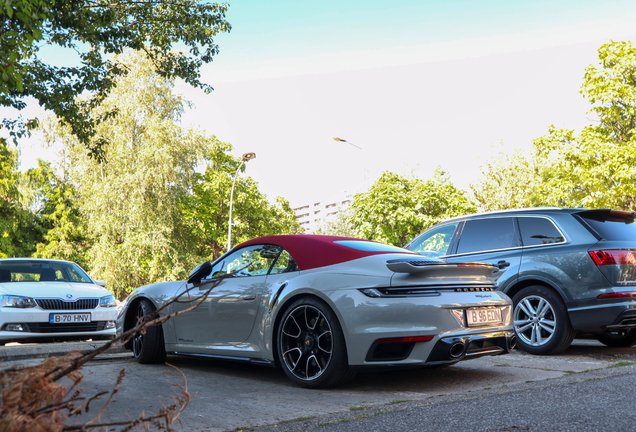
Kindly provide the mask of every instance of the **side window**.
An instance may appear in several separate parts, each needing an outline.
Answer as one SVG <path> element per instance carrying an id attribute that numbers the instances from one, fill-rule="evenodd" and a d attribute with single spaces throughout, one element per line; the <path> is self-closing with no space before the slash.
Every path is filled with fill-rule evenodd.
<path id="1" fill-rule="evenodd" d="M 408 246 L 409 250 L 416 252 L 429 257 L 433 257 L 446 255 L 455 230 L 457 229 L 458 223 L 453 223 L 436 228 L 416 239 Z"/>
<path id="2" fill-rule="evenodd" d="M 298 270 L 297 266 L 295 262 L 291 256 L 286 250 L 282 250 L 279 256 L 274 265 L 270 271 L 270 274 L 274 274 L 290 272 Z"/>
<path id="3" fill-rule="evenodd" d="M 252 245 L 236 251 L 230 255 L 225 257 L 218 261 L 213 267 L 210 277 L 215 277 L 226 274 L 230 274 L 234 277 L 242 277 L 266 275 L 278 257 L 282 249 L 280 247 L 272 245 Z"/>
<path id="4" fill-rule="evenodd" d="M 488 218 L 486 219 L 470 220 L 465 223 L 458 246 L 457 254 L 504 249 L 510 248 L 518 245 L 516 241 L 515 228 L 513 218 Z"/>
<path id="5" fill-rule="evenodd" d="M 528 246 L 550 244 L 565 242 L 565 239 L 552 221 L 546 218 L 528 217 L 519 217 L 518 220 L 523 245 Z"/>

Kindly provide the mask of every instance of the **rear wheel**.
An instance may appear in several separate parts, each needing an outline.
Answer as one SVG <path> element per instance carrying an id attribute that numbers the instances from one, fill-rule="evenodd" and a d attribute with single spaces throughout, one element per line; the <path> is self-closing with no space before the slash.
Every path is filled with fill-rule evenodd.
<path id="1" fill-rule="evenodd" d="M 286 310 L 279 325 L 277 337 L 278 358 L 285 373 L 298 385 L 309 388 L 321 388 L 338 385 L 354 376 L 349 370 L 344 336 L 341 327 L 333 311 L 321 300 L 314 298 L 302 298 L 292 303 Z"/>
<path id="2" fill-rule="evenodd" d="M 632 346 L 636 344 L 636 329 L 622 329 L 620 330 L 607 330 L 603 333 L 594 335 L 595 338 L 600 342 L 610 347 L 628 347 Z"/>
<path id="3" fill-rule="evenodd" d="M 575 332 L 572 328 L 565 306 L 558 294 L 548 288 L 541 286 L 531 286 L 523 289 L 513 297 L 514 310 L 513 317 L 518 346 L 528 353 L 542 355 L 558 353 L 568 348 L 575 336 Z"/>
<path id="4" fill-rule="evenodd" d="M 157 363 L 163 363 L 166 357 L 166 354 L 162 329 L 161 325 L 158 325 L 146 328 L 145 333 L 136 334 L 133 338 L 132 343 L 132 348 L 134 357 L 140 364 Z M 135 311 L 135 326 L 140 319 L 150 314 L 156 310 L 153 304 L 148 299 L 141 299 L 137 305 Z"/>

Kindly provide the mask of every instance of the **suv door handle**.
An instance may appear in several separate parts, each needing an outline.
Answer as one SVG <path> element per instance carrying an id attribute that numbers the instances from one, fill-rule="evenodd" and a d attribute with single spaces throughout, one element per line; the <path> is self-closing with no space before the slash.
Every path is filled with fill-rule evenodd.
<path id="1" fill-rule="evenodd" d="M 510 266 L 510 263 L 504 260 L 500 260 L 502 261 L 497 262 L 496 266 L 500 269 L 502 269 Z"/>

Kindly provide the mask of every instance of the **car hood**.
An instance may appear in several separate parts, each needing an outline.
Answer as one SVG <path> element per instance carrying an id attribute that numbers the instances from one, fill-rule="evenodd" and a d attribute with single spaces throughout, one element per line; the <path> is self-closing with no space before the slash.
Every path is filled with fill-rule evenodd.
<path id="1" fill-rule="evenodd" d="M 0 294 L 17 295 L 38 298 L 59 298 L 67 300 L 90 297 L 95 298 L 105 296 L 111 293 L 106 289 L 94 284 L 82 283 L 58 282 L 12 282 L 8 283 L 0 283 Z"/>

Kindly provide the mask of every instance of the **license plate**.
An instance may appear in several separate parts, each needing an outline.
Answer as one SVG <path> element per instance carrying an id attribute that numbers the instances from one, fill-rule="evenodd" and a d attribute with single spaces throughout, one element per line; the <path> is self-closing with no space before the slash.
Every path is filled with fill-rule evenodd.
<path id="1" fill-rule="evenodd" d="M 502 312 L 501 308 L 473 308 L 466 311 L 467 321 L 468 326 L 479 326 L 493 324 L 498 324 L 502 323 Z"/>
<path id="2" fill-rule="evenodd" d="M 50 318 L 49 322 L 52 324 L 75 323 L 84 323 L 91 322 L 91 313 L 77 313 L 75 314 L 50 314 Z"/>

